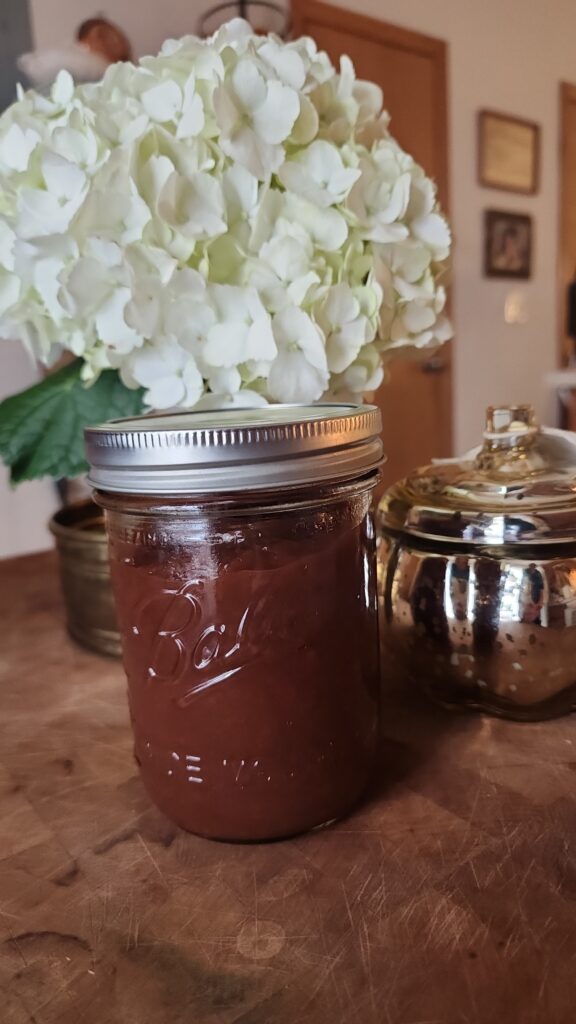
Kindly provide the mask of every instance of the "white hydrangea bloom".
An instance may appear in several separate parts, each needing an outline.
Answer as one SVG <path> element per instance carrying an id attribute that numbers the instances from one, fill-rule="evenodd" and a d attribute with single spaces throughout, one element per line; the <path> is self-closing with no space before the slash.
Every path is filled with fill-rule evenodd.
<path id="1" fill-rule="evenodd" d="M 19 100 L 0 117 L 0 336 L 19 337 L 35 356 L 49 365 L 66 349 L 83 360 L 82 378 L 89 382 L 105 369 L 116 368 L 127 387 L 144 387 L 147 403 L 154 408 L 260 405 L 270 402 L 313 402 L 328 396 L 360 396 L 380 386 L 386 361 L 401 349 L 433 348 L 451 336 L 441 279 L 450 250 L 450 230 L 438 207 L 435 185 L 391 137 L 379 87 L 357 80 L 351 60 L 343 57 L 338 72 L 310 38 L 290 42 L 254 35 L 247 24 L 236 19 L 208 39 L 167 40 L 158 56 L 110 67 L 100 83 L 75 87 L 68 72 L 61 73 L 48 96 L 19 90 Z"/>

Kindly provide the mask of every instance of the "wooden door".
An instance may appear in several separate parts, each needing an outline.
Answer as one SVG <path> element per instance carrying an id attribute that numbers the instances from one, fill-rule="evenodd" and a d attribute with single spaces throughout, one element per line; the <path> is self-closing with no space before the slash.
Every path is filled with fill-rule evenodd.
<path id="1" fill-rule="evenodd" d="M 336 64 L 343 53 L 353 60 L 358 77 L 377 82 L 383 88 L 385 108 L 391 113 L 391 132 L 437 182 L 441 202 L 446 212 L 448 204 L 446 43 L 439 40 L 313 0 L 293 0 L 293 35 L 310 35 Z M 389 370 L 388 377 L 375 397 L 382 411 L 384 427 L 383 434 L 388 460 L 384 470 L 384 483 L 389 484 L 416 466 L 428 462 L 433 457 L 451 454 L 452 435 L 451 366 L 451 346 L 447 345 L 433 358 L 396 362 Z"/>

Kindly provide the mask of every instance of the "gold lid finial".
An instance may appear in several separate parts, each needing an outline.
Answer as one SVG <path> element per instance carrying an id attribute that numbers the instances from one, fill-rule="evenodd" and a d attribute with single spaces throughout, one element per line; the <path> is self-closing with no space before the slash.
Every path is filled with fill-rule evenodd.
<path id="1" fill-rule="evenodd" d="M 491 406 L 486 409 L 486 424 L 484 436 L 491 439 L 496 435 L 516 435 L 539 430 L 533 407 L 527 403 L 522 405 L 498 406 Z"/>
<path id="2" fill-rule="evenodd" d="M 532 406 L 528 404 L 505 406 L 492 406 L 487 409 L 483 446 L 475 460 L 476 467 L 485 473 L 503 476 L 541 472 L 545 467 L 545 462 L 540 453 L 536 451 L 534 444 L 541 431 Z"/>

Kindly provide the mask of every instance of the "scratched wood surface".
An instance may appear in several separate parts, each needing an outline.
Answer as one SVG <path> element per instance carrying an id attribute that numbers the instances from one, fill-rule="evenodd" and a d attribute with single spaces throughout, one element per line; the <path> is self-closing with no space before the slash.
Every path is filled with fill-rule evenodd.
<path id="1" fill-rule="evenodd" d="M 1 1024 L 398 1024 L 573 1024 L 576 1013 L 576 721 L 568 719 L 541 725 L 515 725 L 473 717 L 453 717 L 388 699 L 383 730 L 382 759 L 372 793 L 363 808 L 333 829 L 284 843 L 251 847 L 211 843 L 180 832 L 149 805 L 134 769 L 120 664 L 82 651 L 65 636 L 53 556 L 44 555 L 0 563 L 0 970 Z"/>

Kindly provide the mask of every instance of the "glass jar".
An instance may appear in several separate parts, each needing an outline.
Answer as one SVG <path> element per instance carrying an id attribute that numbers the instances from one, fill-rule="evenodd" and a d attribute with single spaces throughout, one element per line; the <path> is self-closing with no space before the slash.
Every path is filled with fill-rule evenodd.
<path id="1" fill-rule="evenodd" d="M 150 797 L 173 821 L 192 832 L 219 839 L 254 841 L 290 836 L 333 821 L 349 811 L 360 798 L 370 778 L 377 744 L 379 669 L 374 544 L 370 505 L 381 454 L 378 410 L 352 407 L 294 408 L 176 415 L 120 422 L 86 432 L 97 501 L 105 508 L 112 574 L 122 639 L 137 762 Z"/>
<path id="2" fill-rule="evenodd" d="M 511 719 L 537 721 L 572 712 L 576 707 L 576 435 L 539 426 L 530 406 L 489 407 L 482 445 L 459 458 L 435 461 L 388 489 L 377 511 L 380 620 L 383 665 L 389 685 L 420 689 L 447 708 L 476 710 Z"/>

